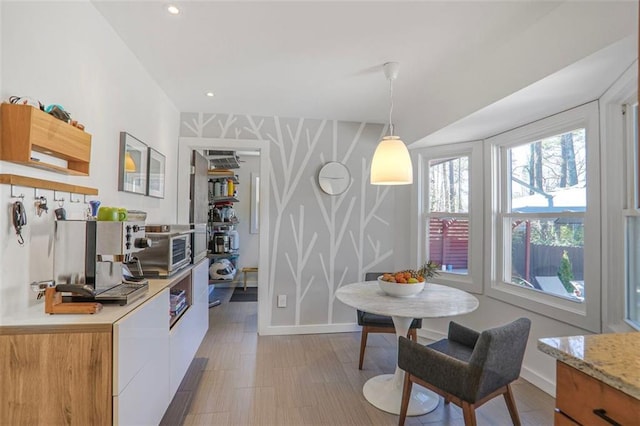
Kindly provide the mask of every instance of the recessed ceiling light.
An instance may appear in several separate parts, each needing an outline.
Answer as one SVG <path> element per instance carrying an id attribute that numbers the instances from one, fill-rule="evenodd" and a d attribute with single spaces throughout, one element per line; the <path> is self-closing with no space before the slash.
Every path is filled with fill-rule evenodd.
<path id="1" fill-rule="evenodd" d="M 170 14 L 175 15 L 179 14 L 180 13 L 180 9 L 174 5 L 169 5 L 167 8 L 167 10 Z"/>
<path id="2" fill-rule="evenodd" d="M 206 92 L 206 96 L 209 97 L 213 97 L 214 95 L 214 93 L 210 91 L 208 92 Z"/>

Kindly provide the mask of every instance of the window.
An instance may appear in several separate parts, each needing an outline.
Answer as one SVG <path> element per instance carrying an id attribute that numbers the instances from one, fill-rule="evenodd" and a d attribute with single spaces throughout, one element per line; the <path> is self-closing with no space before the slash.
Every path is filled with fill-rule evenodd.
<path id="1" fill-rule="evenodd" d="M 640 197 L 638 197 L 640 175 L 639 171 L 640 161 L 639 157 L 640 151 L 638 141 L 638 104 L 627 107 L 625 116 L 629 121 L 627 128 L 627 144 L 630 162 L 627 181 L 629 182 L 627 204 L 630 208 L 624 209 L 624 215 L 626 219 L 626 242 L 625 247 L 626 269 L 626 318 L 635 328 L 640 328 Z"/>
<path id="2" fill-rule="evenodd" d="M 493 267 L 487 273 L 491 284 L 487 294 L 504 301 L 598 332 L 600 325 L 600 277 L 598 265 L 600 260 L 599 207 L 599 174 L 598 157 L 599 145 L 597 104 L 595 102 L 507 132 L 489 139 L 485 142 L 490 161 L 491 172 L 487 174 L 487 187 L 491 189 L 489 224 L 491 235 L 488 245 Z"/>
<path id="3" fill-rule="evenodd" d="M 428 259 L 441 265 L 442 270 L 436 281 L 470 291 L 478 293 L 482 292 L 482 204 L 482 142 L 474 142 L 427 148 L 418 152 L 420 168 L 419 174 L 422 178 L 422 183 L 419 187 L 420 229 L 418 238 L 419 258 L 424 260 Z"/>
<path id="4" fill-rule="evenodd" d="M 427 213 L 428 225 L 427 229 L 429 245 L 429 259 L 441 265 L 443 271 L 458 274 L 468 274 L 469 212 L 469 156 L 462 156 L 449 159 L 439 159 L 429 161 L 429 207 Z"/>
<path id="5" fill-rule="evenodd" d="M 627 216 L 627 239 L 626 243 L 627 247 L 626 253 L 627 263 L 627 318 L 636 328 L 640 328 L 640 216 Z"/>
<path id="6" fill-rule="evenodd" d="M 503 147 L 505 162 L 504 166 L 506 179 L 505 186 L 510 188 L 509 195 L 501 209 L 504 226 L 503 231 L 511 248 L 503 252 L 506 271 L 505 282 L 580 302 L 584 300 L 584 213 L 586 206 L 585 128 L 579 128 L 513 147 Z"/>

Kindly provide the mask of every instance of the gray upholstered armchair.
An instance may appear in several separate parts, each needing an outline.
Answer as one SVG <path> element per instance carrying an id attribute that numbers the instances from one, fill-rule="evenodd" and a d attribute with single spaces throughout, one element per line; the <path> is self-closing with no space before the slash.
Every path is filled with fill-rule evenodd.
<path id="1" fill-rule="evenodd" d="M 448 338 L 426 346 L 422 346 L 403 337 L 399 339 L 398 366 L 405 371 L 405 377 L 399 425 L 404 425 L 413 382 L 417 383 L 443 396 L 446 403 L 453 402 L 462 408 L 466 426 L 476 426 L 475 409 L 496 396 L 503 395 L 514 425 L 521 425 L 510 386 L 519 376 L 530 328 L 530 319 L 520 318 L 514 322 L 479 333 L 453 322 L 449 324 Z"/>
<path id="2" fill-rule="evenodd" d="M 391 333 L 395 334 L 395 327 L 391 317 L 387 316 L 379 315 L 357 310 L 357 322 L 362 328 L 359 361 L 359 369 L 362 370 L 367 339 L 369 333 Z M 422 319 L 414 319 L 409 327 L 408 335 L 413 341 L 417 341 L 417 329 L 422 327 Z M 371 272 L 365 273 L 365 280 L 368 281 L 376 280 L 378 276 L 383 275 L 383 273 Z"/>

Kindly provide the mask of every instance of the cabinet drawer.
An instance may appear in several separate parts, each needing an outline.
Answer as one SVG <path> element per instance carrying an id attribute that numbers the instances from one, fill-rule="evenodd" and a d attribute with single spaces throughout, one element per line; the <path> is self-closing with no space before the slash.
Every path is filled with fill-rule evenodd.
<path id="1" fill-rule="evenodd" d="M 593 412 L 601 409 L 611 419 L 621 425 L 637 425 L 640 418 L 640 401 L 568 365 L 557 361 L 557 394 L 556 403 L 559 410 L 579 423 L 584 425 L 595 426 L 601 425 L 606 426 L 611 424 Z"/>
<path id="2" fill-rule="evenodd" d="M 169 393 L 169 377 L 167 373 L 169 366 L 169 355 L 165 348 L 165 352 L 159 353 L 144 366 L 119 395 L 113 397 L 113 426 L 142 426 L 147 425 L 151 426 L 158 425 L 171 401 L 171 397 Z"/>
<path id="3" fill-rule="evenodd" d="M 120 394 L 131 380 L 152 360 L 160 354 L 168 353 L 169 333 L 169 316 L 168 312 L 169 300 L 168 290 L 165 289 L 114 324 L 113 329 L 114 333 L 113 356 L 114 360 L 113 383 L 114 396 Z"/>
<path id="4" fill-rule="evenodd" d="M 571 419 L 562 413 L 556 410 L 554 414 L 554 426 L 581 426 L 577 423 L 576 423 Z"/>

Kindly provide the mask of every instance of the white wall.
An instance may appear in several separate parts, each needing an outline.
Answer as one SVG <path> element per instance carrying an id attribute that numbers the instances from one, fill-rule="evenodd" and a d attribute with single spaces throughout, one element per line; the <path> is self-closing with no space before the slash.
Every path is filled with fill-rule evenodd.
<path id="1" fill-rule="evenodd" d="M 243 282 L 243 274 L 239 273 L 242 267 L 257 267 L 259 263 L 259 234 L 250 234 L 251 173 L 259 173 L 259 162 L 260 158 L 256 156 L 241 156 L 240 168 L 235 171 L 239 178 L 238 193 L 239 202 L 234 204 L 234 208 L 239 219 L 239 223 L 236 227 L 239 234 L 240 246 L 238 262 L 238 273 L 236 277 L 236 281 Z M 257 275 L 253 273 L 247 275 L 247 283 L 251 286 L 256 285 Z"/>
<path id="2" fill-rule="evenodd" d="M 89 177 L 73 177 L 0 161 L 0 173 L 10 173 L 97 188 L 102 205 L 112 205 L 148 211 L 148 222 L 176 222 L 177 149 L 179 114 L 176 108 L 94 7 L 88 2 L 2 2 L 0 35 L 2 63 L 0 74 L 2 78 L 0 97 L 4 100 L 11 95 L 28 96 L 39 99 L 46 104 L 59 103 L 92 134 L 91 172 Z M 35 216 L 34 191 L 28 188 L 17 188 L 25 197 L 24 202 L 28 212 L 28 223 L 24 230 L 25 246 L 18 246 L 7 212 L 11 211 L 10 186 L 0 185 L 0 200 L 3 205 L 0 211 L 0 313 L 4 315 L 37 302 L 28 287 L 30 281 L 52 278 L 52 234 L 54 223 L 52 213 Z M 117 191 L 118 175 L 119 131 L 127 131 L 166 156 L 165 199 L 159 199 Z M 71 218 L 82 218 L 85 204 L 71 205 L 67 202 L 65 206 Z M 41 191 L 53 208 L 53 192 Z"/>

